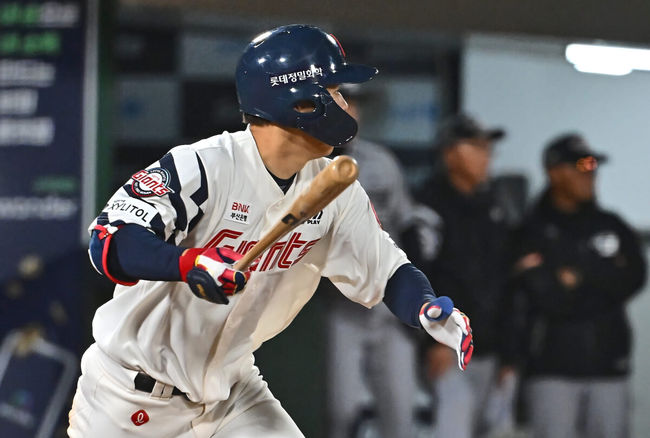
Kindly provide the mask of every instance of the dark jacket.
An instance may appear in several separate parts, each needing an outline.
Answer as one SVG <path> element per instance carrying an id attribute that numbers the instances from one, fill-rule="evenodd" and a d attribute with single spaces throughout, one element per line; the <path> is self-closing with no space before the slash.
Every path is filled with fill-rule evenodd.
<path id="1" fill-rule="evenodd" d="M 512 307 L 511 327 L 508 331 L 511 341 L 504 354 L 507 363 L 518 359 L 523 363 L 528 374 L 574 377 L 614 376 L 628 374 L 631 334 L 624 307 L 627 300 L 643 286 L 646 269 L 639 242 L 630 228 L 617 216 L 600 208 L 596 203 L 585 204 L 576 213 L 566 214 L 554 209 L 547 192 L 532 210 L 516 235 L 517 244 L 513 254 L 513 273 L 509 301 Z M 559 281 L 558 272 L 560 268 L 569 268 L 577 274 L 578 283 L 569 289 Z M 524 268 L 517 262 L 530 253 L 540 253 L 542 262 L 539 266 Z"/>
<path id="2" fill-rule="evenodd" d="M 472 196 L 465 195 L 456 190 L 444 175 L 439 175 L 424 186 L 426 190 L 419 194 L 418 200 L 435 211 L 437 219 L 432 226 L 435 249 L 428 254 L 418 245 L 424 239 L 411 235 L 403 246 L 409 257 L 428 277 L 437 295 L 448 295 L 453 299 L 454 305 L 469 316 L 474 335 L 474 355 L 479 356 L 494 353 L 498 339 L 499 305 L 503 295 L 506 276 L 507 242 L 508 228 L 505 209 L 497 203 L 493 192 L 487 187 Z"/>

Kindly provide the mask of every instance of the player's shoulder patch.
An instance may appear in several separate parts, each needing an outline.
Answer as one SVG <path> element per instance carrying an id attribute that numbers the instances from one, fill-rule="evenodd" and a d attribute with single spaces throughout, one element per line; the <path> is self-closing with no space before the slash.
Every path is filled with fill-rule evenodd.
<path id="1" fill-rule="evenodd" d="M 168 170 L 160 167 L 155 168 L 145 169 L 139 171 L 132 175 L 132 187 L 133 193 L 140 197 L 163 196 L 169 193 L 174 193 L 170 186 L 171 177 Z"/>

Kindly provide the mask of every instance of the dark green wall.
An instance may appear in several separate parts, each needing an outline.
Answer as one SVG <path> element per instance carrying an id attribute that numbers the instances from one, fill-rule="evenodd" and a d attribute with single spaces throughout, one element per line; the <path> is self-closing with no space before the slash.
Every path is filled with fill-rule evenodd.
<path id="1" fill-rule="evenodd" d="M 275 397 L 279 400 L 306 436 L 310 438 L 324 438 L 326 431 L 325 408 L 325 372 L 326 368 L 325 355 L 325 344 L 326 340 L 325 321 L 327 305 L 327 297 L 317 292 L 287 329 L 279 335 L 264 344 L 255 354 L 257 364 Z"/>

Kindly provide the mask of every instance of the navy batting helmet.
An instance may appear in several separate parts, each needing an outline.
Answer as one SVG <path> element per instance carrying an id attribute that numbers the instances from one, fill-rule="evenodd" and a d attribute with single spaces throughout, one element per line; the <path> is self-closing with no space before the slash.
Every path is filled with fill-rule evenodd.
<path id="1" fill-rule="evenodd" d="M 325 87 L 332 85 L 346 83 L 360 83 L 370 80 L 378 71 L 373 67 L 347 63 L 343 49 L 334 36 L 326 33 L 316 27 L 307 25 L 288 25 L 271 30 L 258 36 L 247 46 L 238 63 L 236 75 L 236 83 L 240 109 L 244 113 L 259 117 L 287 127 L 297 128 L 332 146 L 339 146 L 351 140 L 357 133 L 357 123 L 333 99 Z M 310 101 L 315 110 L 307 113 L 296 111 L 296 104 Z"/>

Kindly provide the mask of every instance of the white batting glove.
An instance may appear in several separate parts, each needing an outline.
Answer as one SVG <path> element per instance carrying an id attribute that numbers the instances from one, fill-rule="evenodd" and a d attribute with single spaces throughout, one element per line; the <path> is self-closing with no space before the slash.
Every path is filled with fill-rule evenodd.
<path id="1" fill-rule="evenodd" d="M 461 370 L 465 370 L 471 359 L 473 351 L 473 344 L 472 331 L 469 322 L 469 318 L 457 309 L 453 307 L 453 302 L 449 297 L 443 296 L 423 305 L 419 317 L 422 327 L 437 341 L 455 350 L 458 358 L 458 365 Z"/>

